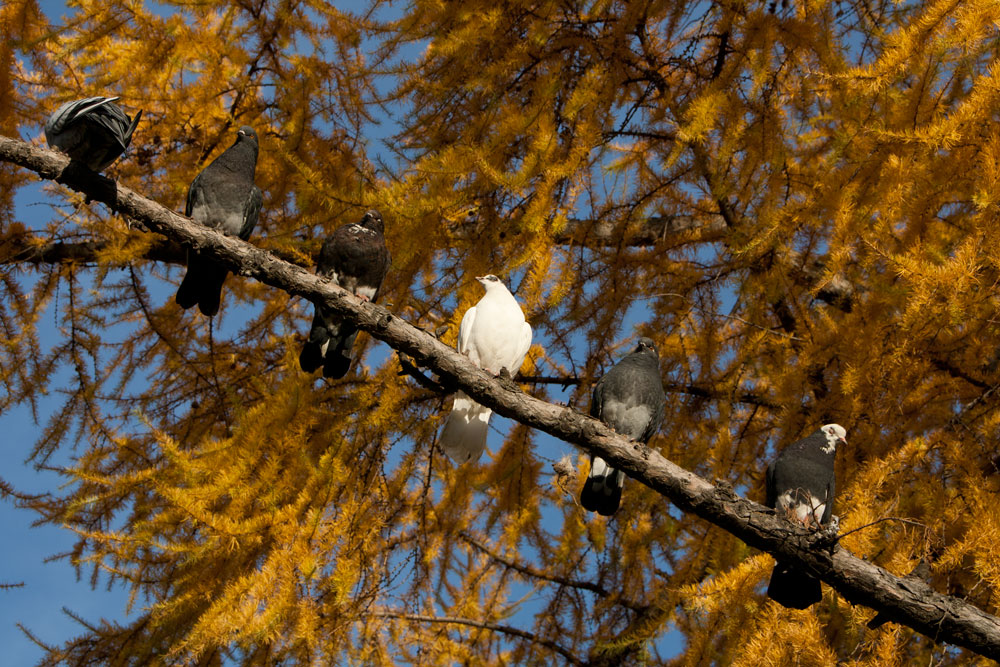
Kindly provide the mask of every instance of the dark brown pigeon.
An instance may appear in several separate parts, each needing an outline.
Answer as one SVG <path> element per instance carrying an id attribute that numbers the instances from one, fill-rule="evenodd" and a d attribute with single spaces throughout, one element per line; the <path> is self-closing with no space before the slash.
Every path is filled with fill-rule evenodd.
<path id="1" fill-rule="evenodd" d="M 390 264 L 390 255 L 385 243 L 383 219 L 378 211 L 368 210 L 360 222 L 340 226 L 323 244 L 317 264 L 317 274 L 330 278 L 333 283 L 365 300 L 375 301 Z M 322 365 L 324 378 L 342 378 L 348 371 L 352 361 L 351 350 L 358 330 L 334 311 L 316 305 L 311 331 L 300 355 L 300 365 L 303 371 L 311 373 Z"/>
<path id="2" fill-rule="evenodd" d="M 805 438 L 790 445 L 769 465 L 766 474 L 766 504 L 790 521 L 818 528 L 830 522 L 835 486 L 834 460 L 837 444 L 846 444 L 846 430 L 838 424 L 827 424 Z M 795 566 L 779 560 L 774 567 L 767 592 L 768 597 L 788 608 L 805 609 L 822 599 L 821 583 L 819 579 Z"/>

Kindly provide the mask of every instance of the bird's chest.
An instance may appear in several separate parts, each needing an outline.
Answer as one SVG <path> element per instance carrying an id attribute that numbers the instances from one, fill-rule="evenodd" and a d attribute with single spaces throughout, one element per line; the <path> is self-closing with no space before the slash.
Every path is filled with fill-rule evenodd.
<path id="1" fill-rule="evenodd" d="M 626 396 L 622 400 L 618 400 L 605 398 L 601 415 L 602 420 L 613 428 L 619 433 L 633 439 L 639 439 L 652 419 L 652 412 L 648 405 L 640 404 L 635 397 Z"/>
<path id="2" fill-rule="evenodd" d="M 808 527 L 821 525 L 826 508 L 826 500 L 825 495 L 821 498 L 802 488 L 795 488 L 787 490 L 778 496 L 776 503 L 776 510 L 783 516 L 791 521 L 802 524 Z"/>
<path id="3" fill-rule="evenodd" d="M 779 461 L 774 470 L 775 509 L 788 519 L 808 526 L 821 524 L 826 510 L 832 483 L 832 471 L 821 464 L 806 458 L 797 458 Z"/>
<path id="4" fill-rule="evenodd" d="M 510 360 L 516 353 L 519 341 L 519 335 L 524 322 L 523 315 L 515 303 L 513 308 L 503 303 L 481 303 L 477 307 L 476 317 L 471 332 L 470 346 L 478 353 L 480 366 L 498 370 L 499 366 L 507 366 L 514 362 Z"/>
<path id="5" fill-rule="evenodd" d="M 191 217 L 195 220 L 207 226 L 220 229 L 230 235 L 237 235 L 242 228 L 244 217 L 244 204 L 249 195 L 250 187 L 241 182 L 219 182 L 210 187 L 201 187 L 193 191 Z"/>
<path id="6" fill-rule="evenodd" d="M 369 301 L 374 299 L 377 288 L 370 284 L 371 281 L 362 276 L 354 275 L 341 271 L 332 271 L 331 277 L 335 283 L 344 289 L 352 293 L 367 298 Z"/>

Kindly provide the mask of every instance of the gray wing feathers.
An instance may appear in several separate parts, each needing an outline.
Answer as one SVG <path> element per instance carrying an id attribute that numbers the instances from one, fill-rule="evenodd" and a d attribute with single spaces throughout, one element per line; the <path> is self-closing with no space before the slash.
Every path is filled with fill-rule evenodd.
<path id="1" fill-rule="evenodd" d="M 121 156 L 130 144 L 131 138 L 142 115 L 141 110 L 132 119 L 114 103 L 118 98 L 92 97 L 63 104 L 46 122 L 44 130 L 48 144 L 66 153 L 75 161 L 96 172 L 100 172 Z"/>
<path id="2" fill-rule="evenodd" d="M 254 186 L 251 191 L 249 196 L 246 201 L 243 212 L 243 223 L 238 235 L 244 241 L 248 240 L 257 224 L 259 215 L 262 205 L 262 192 L 258 187 Z"/>
<path id="3" fill-rule="evenodd" d="M 262 204 L 262 193 L 253 183 L 258 151 L 256 134 L 251 127 L 240 128 L 236 142 L 196 175 L 189 188 L 185 206 L 185 214 L 204 226 L 217 229 L 228 235 L 248 240 L 257 222 Z M 204 315 L 212 316 L 218 312 L 223 284 L 229 269 L 194 250 L 188 251 L 188 270 L 176 296 L 177 303 L 184 309 L 197 304 Z"/>
<path id="4" fill-rule="evenodd" d="M 640 348 L 626 356 L 598 381 L 593 390 L 590 413 L 620 434 L 643 443 L 647 442 L 658 430 L 664 414 L 664 396 L 656 353 L 650 347 Z M 591 468 L 581 494 L 580 503 L 585 509 L 607 516 L 613 515 L 619 507 L 625 476 L 598 457 L 591 457 Z"/>

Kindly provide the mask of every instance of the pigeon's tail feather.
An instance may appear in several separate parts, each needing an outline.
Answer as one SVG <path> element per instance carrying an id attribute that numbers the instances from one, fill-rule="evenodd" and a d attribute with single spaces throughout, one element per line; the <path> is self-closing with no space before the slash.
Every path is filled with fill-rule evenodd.
<path id="1" fill-rule="evenodd" d="M 307 373 L 312 373 L 324 364 L 324 356 L 329 340 L 328 326 L 319 308 L 317 307 L 307 341 L 304 346 L 299 358 L 301 369 Z"/>
<path id="2" fill-rule="evenodd" d="M 773 570 L 767 592 L 768 597 L 785 607 L 802 610 L 822 600 L 822 593 L 820 580 L 808 573 L 798 570 L 783 562 L 777 562 Z"/>
<path id="3" fill-rule="evenodd" d="M 350 355 L 337 350 L 330 350 L 326 355 L 323 366 L 323 374 L 325 378 L 338 379 L 343 378 L 349 370 L 352 360 Z"/>
<path id="4" fill-rule="evenodd" d="M 323 358 L 320 345 L 311 341 L 307 341 L 302 350 L 299 359 L 301 369 L 307 373 L 312 373 L 323 364 Z"/>
<path id="5" fill-rule="evenodd" d="M 216 315 L 220 307 L 223 284 L 226 276 L 226 272 L 222 272 L 214 274 L 213 278 L 202 290 L 202 295 L 198 305 L 201 312 L 208 317 L 212 317 Z"/>
<path id="6" fill-rule="evenodd" d="M 598 513 L 603 516 L 611 516 L 616 512 L 620 504 L 624 482 L 624 474 L 608 465 L 601 457 L 593 457 L 590 471 L 584 485 L 580 499 L 581 504 L 586 510 Z"/>
<path id="7" fill-rule="evenodd" d="M 323 373 L 324 377 L 336 379 L 344 377 L 349 370 L 352 360 L 351 352 L 358 330 L 350 326 L 345 322 L 341 322 L 337 331 L 331 333 L 330 342 L 326 350 Z"/>
<path id="8" fill-rule="evenodd" d="M 341 320 L 337 314 L 317 309 L 308 339 L 300 355 L 300 365 L 303 371 L 311 373 L 322 366 L 324 377 L 336 379 L 344 377 L 349 370 L 352 361 L 351 350 L 358 332 L 356 328 Z"/>
<path id="9" fill-rule="evenodd" d="M 199 258 L 191 253 L 188 263 L 188 269 L 175 298 L 178 305 L 185 309 L 189 308 L 197 304 L 202 313 L 210 317 L 218 313 L 220 304 L 222 287 L 228 270 L 217 266 L 213 263 Z"/>
<path id="10" fill-rule="evenodd" d="M 187 272 L 184 277 L 176 295 L 175 300 L 181 308 L 187 309 L 197 304 L 199 300 L 200 292 L 200 286 L 195 275 L 197 271 L 194 267 L 193 263 L 189 263 L 189 267 Z"/>
<path id="11" fill-rule="evenodd" d="M 439 440 L 440 446 L 449 457 L 459 465 L 479 459 L 486 446 L 488 425 L 492 410 L 481 405 L 472 400 L 464 392 L 458 391 L 455 396 L 453 407 L 447 418 Z"/>

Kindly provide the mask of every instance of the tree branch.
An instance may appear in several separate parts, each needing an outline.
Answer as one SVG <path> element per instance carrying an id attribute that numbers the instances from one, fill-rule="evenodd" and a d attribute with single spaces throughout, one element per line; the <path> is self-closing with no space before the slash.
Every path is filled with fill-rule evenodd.
<path id="1" fill-rule="evenodd" d="M 0 240 L 0 264 L 14 264 L 27 263 L 36 265 L 69 263 L 82 264 L 96 264 L 100 255 L 109 245 L 103 241 L 91 240 L 79 242 L 60 242 L 50 241 L 29 232 L 14 234 Z M 185 261 L 185 252 L 181 245 L 168 239 L 158 239 L 143 253 L 143 258 L 153 261 L 183 265 Z"/>
<path id="2" fill-rule="evenodd" d="M 815 535 L 778 517 L 773 510 L 737 496 L 729 487 L 715 485 L 680 467 L 644 445 L 623 438 L 601 422 L 562 406 L 552 405 L 521 392 L 515 384 L 496 379 L 430 335 L 411 326 L 381 306 L 365 302 L 321 278 L 238 239 L 231 238 L 196 223 L 120 185 L 110 191 L 101 188 L 96 174 L 91 181 L 81 180 L 74 187 L 143 223 L 147 228 L 183 244 L 193 246 L 239 273 L 291 294 L 325 305 L 367 332 L 462 388 L 472 398 L 504 416 L 576 445 L 599 456 L 634 479 L 663 495 L 683 511 L 691 512 L 755 547 L 814 572 L 848 601 L 891 613 L 893 618 L 936 641 L 945 641 L 993 659 L 1000 659 L 1000 620 L 960 599 L 931 591 L 918 595 L 887 570 L 853 556 L 836 543 L 825 549 L 815 549 Z M 0 159 L 30 169 L 48 179 L 58 179 L 69 162 L 65 156 L 0 135 Z"/>

